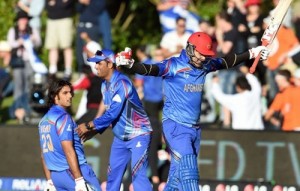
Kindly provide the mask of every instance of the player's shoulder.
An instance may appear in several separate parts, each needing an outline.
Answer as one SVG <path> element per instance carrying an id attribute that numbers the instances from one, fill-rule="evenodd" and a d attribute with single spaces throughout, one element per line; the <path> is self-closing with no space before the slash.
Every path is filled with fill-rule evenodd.
<path id="1" fill-rule="evenodd" d="M 67 113 L 68 112 L 62 109 L 57 106 L 53 106 L 55 107 L 52 107 L 48 113 L 48 118 L 52 121 L 56 121 L 66 116 L 67 117 L 71 116 Z"/>
<path id="2" fill-rule="evenodd" d="M 118 85 L 127 84 L 125 85 L 130 85 L 131 83 L 131 82 L 130 78 L 126 75 L 122 73 L 119 73 L 115 81 L 115 86 Z"/>

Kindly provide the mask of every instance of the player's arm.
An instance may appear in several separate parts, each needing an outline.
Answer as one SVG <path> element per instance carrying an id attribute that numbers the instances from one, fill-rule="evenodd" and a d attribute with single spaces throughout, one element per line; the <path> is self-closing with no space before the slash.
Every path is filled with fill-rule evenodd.
<path id="1" fill-rule="evenodd" d="M 41 158 L 43 169 L 47 182 L 44 188 L 45 191 L 56 191 L 56 190 L 52 181 L 51 176 L 50 170 L 48 169 L 44 160 L 43 152 L 41 150 Z"/>
<path id="2" fill-rule="evenodd" d="M 61 141 L 61 144 L 64 152 L 66 156 L 67 161 L 68 163 L 73 176 L 74 176 L 75 179 L 82 177 L 81 171 L 80 170 L 76 153 L 73 145 L 73 141 L 67 140 L 63 140 L 65 141 Z"/>
<path id="3" fill-rule="evenodd" d="M 131 68 L 123 67 L 121 68 L 127 73 L 133 74 L 136 73 L 141 75 L 152 76 L 158 76 L 159 74 L 159 68 L 157 64 L 150 64 L 138 63 L 134 63 Z"/>
<path id="4" fill-rule="evenodd" d="M 276 95 L 272 103 L 264 115 L 264 119 L 265 121 L 269 121 L 273 124 L 279 126 L 277 125 L 281 125 L 280 124 L 279 120 L 274 117 L 275 112 L 281 111 L 280 110 L 283 106 L 283 95 L 279 93 L 279 94 Z"/>
<path id="5" fill-rule="evenodd" d="M 114 94 L 112 96 L 112 101 L 109 107 L 110 108 L 104 111 L 100 112 L 104 114 L 94 119 L 94 120 L 89 122 L 85 124 L 80 124 L 76 130 L 80 137 L 84 136 L 82 135 L 90 131 L 95 131 L 95 130 L 99 133 L 103 133 L 112 123 L 114 121 L 119 117 L 121 113 L 125 103 L 127 99 L 131 94 L 132 90 L 130 84 L 130 83 L 125 80 L 120 80 L 116 85 Z"/>
<path id="6" fill-rule="evenodd" d="M 61 145 L 65 155 L 71 171 L 75 179 L 81 177 L 82 175 L 80 171 L 76 152 L 74 146 L 74 132 L 73 128 L 75 124 L 76 125 L 72 118 L 69 114 L 65 113 L 64 114 L 57 118 L 56 125 L 57 134 L 59 138 Z"/>
<path id="7" fill-rule="evenodd" d="M 256 58 L 259 54 L 261 51 L 261 60 L 266 60 L 269 54 L 269 50 L 264 46 L 257 46 L 259 47 L 252 48 L 240 54 L 231 53 L 221 58 L 221 67 L 216 67 L 219 69 L 228 69 L 236 66 L 243 63 L 243 62 Z M 214 60 L 213 58 L 212 60 Z"/>
<path id="8" fill-rule="evenodd" d="M 107 128 L 120 116 L 123 109 L 126 101 L 133 91 L 129 82 L 125 80 L 121 80 L 116 84 L 114 93 L 112 96 L 112 101 L 109 107 L 109 109 L 105 110 L 105 111 L 102 116 L 95 119 L 91 122 L 89 124 L 93 125 L 93 129 L 95 129 L 99 132 L 101 133 Z"/>
<path id="9" fill-rule="evenodd" d="M 93 121 L 91 121 L 78 125 L 78 126 L 76 130 L 80 137 L 84 142 L 92 138 L 97 134 L 98 134 L 97 130 L 93 128 L 94 126 Z M 99 105 L 98 110 L 98 111 L 96 115 L 95 119 L 101 116 L 102 116 L 105 111 L 105 106 L 103 101 L 102 99 Z"/>
<path id="10" fill-rule="evenodd" d="M 51 179 L 51 175 L 49 170 L 46 165 L 44 159 L 42 151 L 41 154 L 41 159 L 44 173 L 47 180 L 50 180 Z"/>
<path id="11" fill-rule="evenodd" d="M 95 118 L 97 118 L 101 116 L 101 114 L 102 116 L 105 111 L 105 106 L 103 100 L 100 101 L 102 102 L 100 102 L 97 114 Z"/>
<path id="12" fill-rule="evenodd" d="M 85 181 L 82 175 L 79 165 L 76 152 L 75 153 L 75 149 L 73 145 L 73 141 L 65 140 L 60 142 L 62 143 L 61 144 L 63 149 L 66 156 L 67 161 L 69 165 L 70 169 L 75 180 L 75 191 L 87 191 L 92 190 L 88 184 Z"/>

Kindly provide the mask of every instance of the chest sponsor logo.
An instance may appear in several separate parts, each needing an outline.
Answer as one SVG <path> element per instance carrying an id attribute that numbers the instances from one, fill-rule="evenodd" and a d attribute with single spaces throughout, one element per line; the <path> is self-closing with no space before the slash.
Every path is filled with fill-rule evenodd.
<path id="1" fill-rule="evenodd" d="M 204 87 L 204 84 L 185 84 L 184 87 L 184 92 L 202 92 Z"/>

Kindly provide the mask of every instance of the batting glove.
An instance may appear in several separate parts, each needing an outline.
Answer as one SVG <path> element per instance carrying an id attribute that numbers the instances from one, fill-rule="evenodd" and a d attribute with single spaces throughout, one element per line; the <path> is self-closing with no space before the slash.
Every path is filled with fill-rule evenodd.
<path id="1" fill-rule="evenodd" d="M 127 68 L 131 68 L 134 63 L 134 58 L 133 60 L 130 56 L 130 58 L 126 58 L 127 56 L 123 54 L 125 54 L 127 53 L 123 53 L 125 52 L 123 51 L 119 53 L 118 53 L 116 57 L 116 65 L 119 66 L 126 66 Z"/>
<path id="2" fill-rule="evenodd" d="M 261 54 L 260 60 L 266 60 L 268 57 L 270 53 L 270 52 L 267 47 L 263 46 L 259 46 L 254 48 L 249 49 L 250 57 L 250 59 L 256 58 L 259 54 L 260 52 Z"/>
<path id="3" fill-rule="evenodd" d="M 44 191 L 56 191 L 56 189 L 51 179 L 47 180 L 46 187 L 45 185 Z"/>
<path id="4" fill-rule="evenodd" d="M 82 176 L 81 178 L 80 176 L 80 178 L 75 179 L 75 191 L 92 191 L 95 189 L 92 189 L 90 185 L 86 182 L 85 181 Z"/>

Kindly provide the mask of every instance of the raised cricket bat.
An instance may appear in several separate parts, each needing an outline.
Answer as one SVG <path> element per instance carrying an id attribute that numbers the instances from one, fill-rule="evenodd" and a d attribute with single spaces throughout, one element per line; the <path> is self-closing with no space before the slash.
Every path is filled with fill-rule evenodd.
<path id="1" fill-rule="evenodd" d="M 272 15 L 271 14 L 271 19 L 269 24 L 264 33 L 261 39 L 262 43 L 263 46 L 267 46 L 271 45 L 273 41 L 276 36 L 279 29 L 285 16 L 292 1 L 293 0 L 279 0 L 279 2 L 274 11 Z M 250 73 L 254 73 L 256 69 L 258 62 L 260 58 L 261 54 L 259 54 L 255 59 L 250 69 Z"/>

